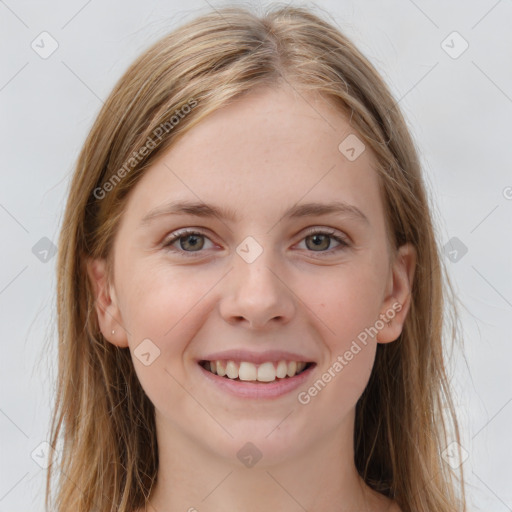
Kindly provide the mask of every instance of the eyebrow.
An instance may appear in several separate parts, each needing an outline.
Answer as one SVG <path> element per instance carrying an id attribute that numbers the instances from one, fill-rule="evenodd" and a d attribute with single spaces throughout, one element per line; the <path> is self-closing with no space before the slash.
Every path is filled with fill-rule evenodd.
<path id="1" fill-rule="evenodd" d="M 141 225 L 147 224 L 154 219 L 162 216 L 177 215 L 190 215 L 204 218 L 215 217 L 225 220 L 236 222 L 237 218 L 236 211 L 234 210 L 198 201 L 173 201 L 161 206 L 153 209 L 142 218 Z M 287 219 L 314 216 L 319 216 L 331 214 L 341 214 L 369 224 L 368 218 L 360 209 L 353 205 L 340 201 L 325 203 L 319 203 L 313 202 L 294 205 L 285 212 L 281 217 Z"/>

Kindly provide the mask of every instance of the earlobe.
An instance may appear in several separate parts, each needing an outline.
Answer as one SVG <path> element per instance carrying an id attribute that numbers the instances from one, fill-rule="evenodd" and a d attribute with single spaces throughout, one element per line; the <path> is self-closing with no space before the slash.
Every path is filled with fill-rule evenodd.
<path id="1" fill-rule="evenodd" d="M 128 347 L 128 342 L 126 332 L 122 325 L 120 311 L 117 302 L 114 289 L 109 282 L 107 268 L 107 264 L 105 259 L 89 259 L 87 262 L 87 272 L 94 291 L 95 307 L 99 327 L 104 338 L 111 343 L 120 347 Z"/>
<path id="2" fill-rule="evenodd" d="M 388 343 L 396 340 L 401 334 L 411 304 L 413 283 L 416 263 L 416 250 L 412 244 L 408 243 L 400 247 L 397 252 L 392 267 L 392 273 L 390 287 L 390 291 L 383 303 L 381 315 L 383 314 L 386 318 L 384 326 L 378 333 L 376 338 L 378 343 Z"/>

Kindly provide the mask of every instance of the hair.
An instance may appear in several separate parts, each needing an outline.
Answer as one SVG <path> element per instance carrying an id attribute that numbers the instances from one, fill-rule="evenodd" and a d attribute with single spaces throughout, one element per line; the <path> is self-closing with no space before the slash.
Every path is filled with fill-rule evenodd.
<path id="1" fill-rule="evenodd" d="M 254 89 L 287 83 L 297 90 L 319 94 L 345 116 L 374 155 L 383 198 L 390 246 L 396 248 L 408 242 L 414 246 L 417 256 L 410 308 L 400 336 L 394 343 L 378 344 L 371 377 L 356 406 L 354 445 L 355 467 L 368 486 L 397 501 L 403 512 L 450 512 L 466 510 L 462 466 L 456 471 L 443 461 L 442 452 L 451 440 L 459 441 L 459 429 L 448 382 L 444 341 L 446 308 L 455 306 L 437 245 L 432 215 L 417 152 L 399 107 L 374 67 L 334 25 L 304 7 L 272 7 L 260 15 L 244 7 L 228 6 L 194 18 L 151 45 L 126 70 L 102 107 L 81 150 L 71 183 L 60 234 L 57 267 L 58 369 L 55 405 L 51 419 L 51 447 L 63 436 L 56 492 L 50 490 L 55 474 L 52 454 L 46 482 L 46 506 L 55 501 L 57 512 L 119 511 L 130 512 L 144 505 L 157 478 L 158 455 L 153 406 L 137 379 L 129 349 L 115 346 L 102 337 L 95 312 L 93 288 L 86 271 L 87 258 L 106 258 L 110 268 L 113 241 L 128 196 L 148 167 L 180 137 L 208 115 Z M 452 326 L 450 341 L 456 337 Z"/>

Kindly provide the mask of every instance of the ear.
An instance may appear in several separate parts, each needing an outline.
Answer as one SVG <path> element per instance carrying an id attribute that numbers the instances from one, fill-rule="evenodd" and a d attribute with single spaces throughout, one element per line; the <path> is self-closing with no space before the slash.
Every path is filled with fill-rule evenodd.
<path id="1" fill-rule="evenodd" d="M 411 304 L 411 295 L 416 263 L 416 250 L 412 244 L 408 243 L 401 246 L 397 251 L 391 266 L 391 273 L 388 284 L 380 318 L 384 322 L 384 326 L 378 333 L 376 338 L 378 343 L 388 343 L 396 340 L 400 335 Z"/>
<path id="2" fill-rule="evenodd" d="M 105 339 L 111 343 L 120 347 L 128 347 L 128 341 L 126 331 L 123 326 L 121 320 L 121 316 L 116 297 L 114 287 L 109 284 L 106 259 L 89 259 L 87 262 L 87 271 L 93 287 L 95 298 L 95 307 L 97 315 L 99 327 Z"/>

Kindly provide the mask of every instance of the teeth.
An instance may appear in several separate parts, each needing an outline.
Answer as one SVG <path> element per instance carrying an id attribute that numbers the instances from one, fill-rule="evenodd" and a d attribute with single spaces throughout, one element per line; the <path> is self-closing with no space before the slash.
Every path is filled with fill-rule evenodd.
<path id="1" fill-rule="evenodd" d="M 267 362 L 260 365 L 257 370 L 257 380 L 263 382 L 271 382 L 275 380 L 276 376 L 276 370 L 272 362 Z"/>
<path id="2" fill-rule="evenodd" d="M 215 365 L 215 368 L 212 367 L 211 371 L 214 373 L 216 372 L 218 375 L 222 377 L 226 375 L 226 372 L 224 367 L 220 361 L 215 362 L 217 363 L 213 362 L 210 363 L 212 366 Z"/>
<path id="3" fill-rule="evenodd" d="M 279 378 L 285 378 L 287 375 L 287 370 L 288 366 L 286 362 L 287 361 L 279 361 L 278 366 L 277 364 L 276 376 Z"/>
<path id="4" fill-rule="evenodd" d="M 258 371 L 255 365 L 247 362 L 241 362 L 238 371 L 238 376 L 240 380 L 247 381 L 252 381 L 257 380 Z"/>
<path id="5" fill-rule="evenodd" d="M 232 379 L 236 379 L 238 376 L 238 366 L 232 361 L 228 361 L 227 365 L 226 366 L 226 374 L 228 378 Z"/>
<path id="6" fill-rule="evenodd" d="M 288 363 L 288 367 L 287 372 L 288 377 L 291 377 L 295 375 L 297 370 L 297 363 L 294 361 Z"/>
<path id="7" fill-rule="evenodd" d="M 232 379 L 237 379 L 244 381 L 273 382 L 277 378 L 282 379 L 288 377 L 292 377 L 304 370 L 306 363 L 293 361 L 288 362 L 283 360 L 278 362 L 277 366 L 272 362 L 266 362 L 258 366 L 252 363 L 243 361 L 239 363 L 230 360 L 226 362 L 218 360 L 216 361 L 208 361 L 203 365 L 209 371 L 222 377 L 226 377 Z"/>

